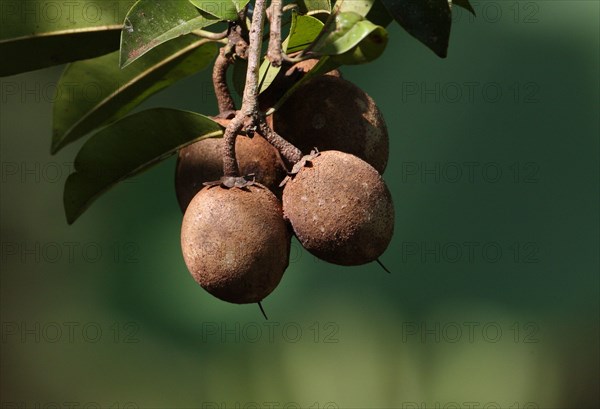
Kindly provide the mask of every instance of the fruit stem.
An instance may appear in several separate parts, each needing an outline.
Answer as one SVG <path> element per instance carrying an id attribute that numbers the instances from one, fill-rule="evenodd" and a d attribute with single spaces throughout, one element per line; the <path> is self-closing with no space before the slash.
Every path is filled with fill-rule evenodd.
<path id="1" fill-rule="evenodd" d="M 264 27 L 266 0 L 256 0 L 252 18 L 252 23 L 249 35 L 249 45 L 247 50 L 244 50 L 248 60 L 248 65 L 241 110 L 238 111 L 225 130 L 224 139 L 223 169 L 225 176 L 239 177 L 239 168 L 235 156 L 235 143 L 237 135 L 244 125 L 248 125 L 255 122 L 259 115 L 258 99 L 259 83 L 258 79 L 259 75 L 261 51 L 262 47 L 262 38 Z"/>
<path id="2" fill-rule="evenodd" d="M 213 84 L 220 114 L 232 111 L 235 111 L 235 104 L 228 86 L 226 77 L 227 71 L 234 61 L 234 54 L 238 55 L 242 58 L 246 58 L 247 44 L 244 40 L 241 33 L 244 30 L 238 24 L 231 23 L 226 33 L 228 40 L 228 44 L 219 50 L 219 54 L 214 64 L 212 76 Z"/>
<path id="3" fill-rule="evenodd" d="M 302 159 L 303 155 L 300 150 L 277 133 L 268 126 L 263 116 L 259 121 L 259 132 L 270 144 L 276 148 L 285 159 L 293 165 Z"/>
<path id="4" fill-rule="evenodd" d="M 222 47 L 216 60 L 214 65 L 212 74 L 213 84 L 218 105 L 219 113 L 223 113 L 235 110 L 235 104 L 226 81 L 226 74 L 228 69 L 231 64 L 231 60 L 226 55 L 226 47 Z"/>
<path id="5" fill-rule="evenodd" d="M 239 177 L 240 175 L 235 153 L 235 148 L 236 138 L 242 127 L 244 122 L 244 116 L 240 116 L 238 110 L 238 113 L 229 123 L 224 132 L 223 141 L 223 171 L 225 176 Z"/>

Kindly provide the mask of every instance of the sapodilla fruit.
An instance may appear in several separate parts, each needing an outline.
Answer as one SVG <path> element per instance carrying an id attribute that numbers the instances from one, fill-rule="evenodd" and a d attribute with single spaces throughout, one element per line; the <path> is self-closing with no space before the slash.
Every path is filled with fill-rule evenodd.
<path id="1" fill-rule="evenodd" d="M 283 193 L 283 204 L 284 216 L 289 220 L 300 243 L 311 253 L 323 260 L 340 265 L 359 265 L 374 261 L 385 251 L 392 238 L 394 225 L 394 209 L 390 193 L 379 173 L 370 165 L 356 156 L 338 151 L 325 151 L 301 168 L 295 176 L 286 183 Z"/>
<path id="2" fill-rule="evenodd" d="M 290 247 L 290 233 L 283 218 L 281 205 L 275 195 L 263 186 L 255 184 L 244 188 L 205 187 L 193 198 L 184 214 L 181 232 L 181 244 L 184 260 L 193 278 L 209 293 L 222 300 L 239 304 L 259 302 L 272 292 L 280 281 L 289 261 Z"/>
<path id="3" fill-rule="evenodd" d="M 191 200 L 203 187 L 203 183 L 218 180 L 223 174 L 223 138 L 208 138 L 192 144 L 180 150 L 176 167 L 175 186 L 176 194 L 180 208 L 184 212 Z M 256 181 L 261 183 L 280 196 L 279 184 L 286 174 L 281 159 L 277 150 L 262 137 L 256 133 L 252 138 L 238 134 L 236 141 L 236 158 L 242 175 L 255 174 Z M 214 119 L 225 128 L 230 120 Z"/>
<path id="4" fill-rule="evenodd" d="M 319 61 L 318 59 L 308 59 L 294 64 L 291 68 L 301 72 L 305 74 L 316 66 Z M 337 77 L 341 77 L 341 73 L 338 69 L 334 69 L 322 75 L 325 75 Z"/>
<path id="5" fill-rule="evenodd" d="M 297 82 L 303 78 L 319 61 L 318 59 L 309 59 L 290 65 L 284 65 L 275 78 L 272 83 L 264 92 L 259 95 L 259 103 L 262 111 L 266 111 L 277 103 L 282 96 Z M 321 75 L 341 77 L 341 73 L 337 68 Z M 267 119 L 267 120 L 271 126 L 271 115 Z"/>
<path id="6" fill-rule="evenodd" d="M 330 150 L 337 150 L 355 155 L 372 165 L 379 173 L 383 173 L 387 164 L 389 152 L 388 132 L 381 113 L 370 96 L 349 81 L 331 76 L 321 76 L 312 79 L 302 86 L 273 114 L 272 123 L 273 129 L 306 154 L 316 147 L 321 151 Z"/>

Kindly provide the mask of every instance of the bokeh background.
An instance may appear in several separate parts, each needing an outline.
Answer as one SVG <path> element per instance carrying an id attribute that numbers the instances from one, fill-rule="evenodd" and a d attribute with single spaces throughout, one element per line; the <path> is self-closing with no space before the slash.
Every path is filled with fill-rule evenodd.
<path id="1" fill-rule="evenodd" d="M 344 68 L 343 75 L 363 88 L 377 101 L 390 129 L 391 158 L 384 176 L 393 194 L 397 214 L 394 239 L 382 260 L 393 272 L 390 276 L 374 264 L 347 269 L 317 261 L 294 242 L 291 264 L 277 290 L 263 302 L 271 320 L 264 322 L 256 306 L 238 306 L 217 301 L 196 285 L 187 272 L 179 248 L 180 213 L 173 191 L 174 158 L 117 187 L 98 200 L 73 226 L 67 226 L 62 207 L 62 189 L 80 143 L 50 157 L 52 92 L 62 67 L 2 78 L 1 125 L 1 408 L 393 408 L 598 408 L 599 362 L 599 3 L 595 1 L 473 1 L 477 19 L 456 8 L 449 58 L 441 60 L 397 26 L 391 25 L 389 46 L 382 58 L 369 65 Z M 166 106 L 213 114 L 216 110 L 208 70 L 159 94 L 141 107 Z"/>

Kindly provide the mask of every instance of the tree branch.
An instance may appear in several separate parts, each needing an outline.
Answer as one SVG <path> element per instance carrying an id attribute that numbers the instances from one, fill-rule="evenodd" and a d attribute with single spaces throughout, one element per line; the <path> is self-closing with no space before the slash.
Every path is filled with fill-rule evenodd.
<path id="1" fill-rule="evenodd" d="M 256 0 L 253 13 L 252 24 L 249 35 L 249 45 L 247 50 L 248 66 L 241 110 L 236 115 L 228 125 L 225 131 L 224 137 L 223 168 L 225 176 L 239 176 L 239 169 L 235 155 L 235 143 L 237 135 L 243 126 L 256 121 L 258 117 L 258 96 L 259 86 L 258 82 L 262 41 L 262 37 L 264 26 L 266 4 L 266 0 Z"/>
<path id="2" fill-rule="evenodd" d="M 224 135 L 223 165 L 224 175 L 236 177 L 240 176 L 235 154 L 235 144 L 238 133 L 243 129 L 251 133 L 257 129 L 264 138 L 279 151 L 284 158 L 293 164 L 297 163 L 303 156 L 301 151 L 270 128 L 263 115 L 259 110 L 258 98 L 259 92 L 259 73 L 261 61 L 261 55 L 266 9 L 266 0 L 256 0 L 255 2 L 251 28 L 249 34 L 249 44 L 246 50 L 248 65 L 241 109 L 236 114 L 226 128 Z M 282 58 L 281 45 L 281 14 L 282 4 L 281 0 L 272 0 L 271 33 L 269 48 L 267 58 L 274 58 L 273 65 L 278 61 L 280 65 Z"/>
<path id="3" fill-rule="evenodd" d="M 262 45 L 262 36 L 264 28 L 266 0 L 256 0 L 254 7 L 252 24 L 249 35 L 248 62 L 248 66 L 242 104 L 242 114 L 248 116 L 256 116 L 258 109 L 258 98 L 259 84 L 258 79 L 261 60 L 260 60 Z"/>
<path id="4" fill-rule="evenodd" d="M 281 30 L 282 6 L 282 0 L 272 0 L 270 7 L 270 14 L 269 18 L 270 22 L 270 38 L 268 48 L 267 57 L 273 66 L 277 67 L 281 66 L 282 60 Z"/>

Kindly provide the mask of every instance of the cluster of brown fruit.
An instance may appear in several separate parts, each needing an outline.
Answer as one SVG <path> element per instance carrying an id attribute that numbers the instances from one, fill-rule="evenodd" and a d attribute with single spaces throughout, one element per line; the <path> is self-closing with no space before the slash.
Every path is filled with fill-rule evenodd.
<path id="1" fill-rule="evenodd" d="M 237 304 L 261 302 L 278 285 L 289 262 L 291 235 L 295 235 L 304 248 L 322 260 L 341 265 L 358 265 L 376 261 L 390 243 L 394 224 L 394 209 L 390 193 L 381 176 L 386 166 L 388 157 L 388 136 L 386 126 L 374 101 L 363 91 L 334 72 L 313 78 L 295 92 L 280 109 L 268 118 L 270 126 L 279 134 L 307 155 L 297 164 L 286 163 L 272 145 L 256 133 L 251 137 L 238 134 L 236 141 L 236 158 L 242 175 L 254 174 L 254 179 L 248 183 L 238 183 L 241 179 L 232 180 L 231 187 L 209 181 L 219 180 L 223 172 L 222 139 L 206 139 L 180 150 L 176 172 L 176 191 L 180 206 L 184 213 L 181 235 L 182 252 L 187 266 L 194 279 L 211 294 L 223 300 Z M 306 70 L 300 64 L 295 71 Z M 272 92 L 264 97 L 275 97 Z M 285 170 L 293 165 L 291 173 Z M 227 120 L 220 120 L 225 127 Z"/>

